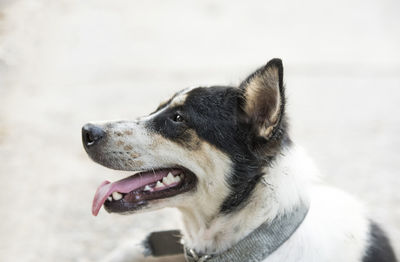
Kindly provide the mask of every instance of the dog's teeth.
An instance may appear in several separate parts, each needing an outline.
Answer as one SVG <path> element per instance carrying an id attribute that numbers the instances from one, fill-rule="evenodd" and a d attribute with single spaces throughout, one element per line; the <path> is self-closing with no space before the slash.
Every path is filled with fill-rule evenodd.
<path id="1" fill-rule="evenodd" d="M 162 181 L 165 185 L 169 185 L 173 183 L 174 183 L 175 179 L 174 181 L 174 177 L 170 171 L 168 174 L 168 176 L 164 177 Z"/>
<path id="2" fill-rule="evenodd" d="M 148 185 L 146 185 L 144 189 L 144 191 L 150 191 L 153 189 Z"/>
<path id="3" fill-rule="evenodd" d="M 169 185 L 170 184 L 169 180 L 170 181 L 168 177 L 164 177 L 162 180 L 162 183 L 166 185 Z"/>
<path id="4" fill-rule="evenodd" d="M 112 201 L 112 197 L 110 195 L 107 199 L 109 199 L 107 200 L 111 202 Z"/>
<path id="5" fill-rule="evenodd" d="M 122 199 L 122 194 L 121 194 L 117 192 L 113 192 L 112 195 L 112 196 L 114 200 L 118 200 Z"/>
<path id="6" fill-rule="evenodd" d="M 176 176 L 175 178 L 174 176 L 174 182 L 180 182 L 181 181 L 181 177 L 180 176 Z"/>
<path id="7" fill-rule="evenodd" d="M 159 181 L 157 181 L 157 183 L 155 187 L 156 188 L 161 188 L 165 186 Z"/>

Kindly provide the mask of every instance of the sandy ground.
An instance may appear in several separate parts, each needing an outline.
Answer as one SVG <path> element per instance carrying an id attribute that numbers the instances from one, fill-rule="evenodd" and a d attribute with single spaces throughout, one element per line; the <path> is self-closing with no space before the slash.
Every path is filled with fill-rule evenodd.
<path id="1" fill-rule="evenodd" d="M 313 0 L 287 2 L 245 1 L 178 1 L 34 0 L 0 2 L 0 218 L 0 261 L 98 261 L 127 239 L 140 240 L 147 231 L 179 227 L 179 214 L 173 210 L 123 217 L 101 211 L 97 219 L 90 215 L 90 206 L 95 189 L 103 179 L 119 179 L 122 175 L 92 163 L 83 151 L 80 138 L 80 127 L 90 120 L 131 118 L 150 112 L 160 101 L 179 89 L 193 85 L 236 84 L 254 69 L 273 57 L 281 57 L 285 62 L 287 87 L 294 140 L 309 151 L 329 182 L 363 199 L 370 207 L 371 213 L 389 232 L 398 254 L 400 254 L 400 152 L 400 15 L 400 2 L 396 0 L 354 1 L 340 0 L 328 2 Z"/>

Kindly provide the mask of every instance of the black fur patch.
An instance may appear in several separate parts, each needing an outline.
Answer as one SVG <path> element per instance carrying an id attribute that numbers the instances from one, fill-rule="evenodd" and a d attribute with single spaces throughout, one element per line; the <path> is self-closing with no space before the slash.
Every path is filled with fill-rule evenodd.
<path id="1" fill-rule="evenodd" d="M 371 222 L 370 227 L 369 245 L 365 255 L 364 256 L 362 262 L 396 262 L 397 260 L 389 240 L 385 233 L 375 222 Z"/>
<path id="2" fill-rule="evenodd" d="M 251 124 L 240 120 L 240 115 L 242 114 L 240 105 L 242 97 L 242 91 L 238 88 L 222 86 L 216 86 L 205 88 L 197 88 L 189 92 L 184 105 L 177 108 L 169 108 L 155 118 L 148 124 L 153 130 L 167 138 L 180 143 L 190 143 L 190 136 L 184 135 L 190 130 L 194 130 L 198 137 L 205 140 L 230 156 L 233 163 L 233 172 L 227 180 L 232 190 L 230 196 L 226 199 L 221 207 L 222 212 L 227 213 L 236 209 L 239 205 L 247 200 L 262 174 L 262 168 L 269 164 L 281 148 L 281 142 L 289 143 L 289 139 L 286 132 L 286 122 L 280 126 L 280 131 L 268 141 L 259 141 Z M 253 150 L 256 144 L 261 142 L 271 144 L 266 148 L 275 149 L 274 154 L 264 155 L 261 156 Z M 184 122 L 175 123 L 172 119 L 177 112 L 185 118 Z"/>
<path id="3" fill-rule="evenodd" d="M 291 143 L 287 133 L 287 122 L 283 112 L 285 101 L 283 96 L 281 107 L 282 114 L 276 126 L 268 138 L 260 137 L 254 123 L 246 118 L 243 110 L 244 98 L 244 88 L 225 86 L 214 86 L 205 88 L 199 87 L 188 92 L 184 104 L 174 108 L 166 108 L 148 123 L 148 127 L 165 137 L 190 148 L 193 147 L 193 134 L 215 146 L 223 152 L 229 155 L 233 163 L 233 170 L 227 181 L 231 188 L 231 192 L 220 208 L 221 212 L 226 213 L 234 211 L 249 199 L 252 192 L 262 175 L 262 169 L 266 166 L 271 165 L 273 160 L 281 151 L 283 147 L 287 146 Z M 277 66 L 279 70 L 280 90 L 284 97 L 282 78 L 282 65 L 280 60 L 273 60 L 266 66 Z M 175 114 L 180 114 L 185 121 L 179 122 L 173 121 Z"/>

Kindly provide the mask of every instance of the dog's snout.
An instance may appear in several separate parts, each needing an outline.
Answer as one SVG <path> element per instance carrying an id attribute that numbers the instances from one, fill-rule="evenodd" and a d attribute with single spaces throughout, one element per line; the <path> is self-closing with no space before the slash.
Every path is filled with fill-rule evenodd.
<path id="1" fill-rule="evenodd" d="M 106 134 L 104 130 L 101 128 L 92 124 L 87 124 L 83 126 L 82 131 L 82 140 L 85 147 L 88 148 L 97 144 L 100 140 L 104 138 Z"/>

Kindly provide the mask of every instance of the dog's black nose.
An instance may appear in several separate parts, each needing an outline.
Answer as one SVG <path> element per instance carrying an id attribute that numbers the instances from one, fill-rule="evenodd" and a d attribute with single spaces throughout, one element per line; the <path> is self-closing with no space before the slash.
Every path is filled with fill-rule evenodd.
<path id="1" fill-rule="evenodd" d="M 98 143 L 101 139 L 105 137 L 106 134 L 104 130 L 99 127 L 92 124 L 87 124 L 82 127 L 82 139 L 83 143 L 86 148 L 93 146 Z"/>

